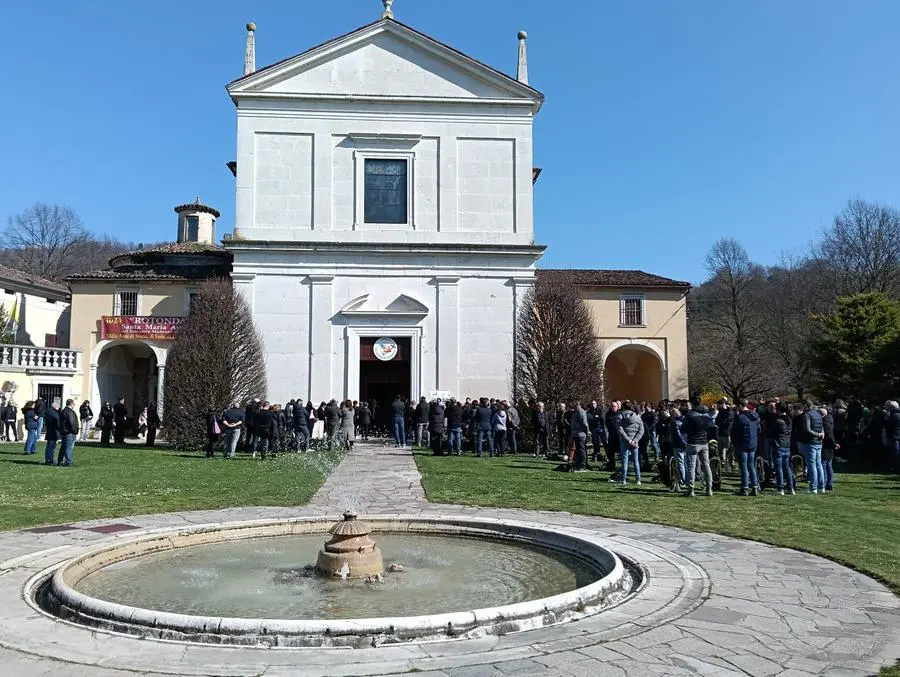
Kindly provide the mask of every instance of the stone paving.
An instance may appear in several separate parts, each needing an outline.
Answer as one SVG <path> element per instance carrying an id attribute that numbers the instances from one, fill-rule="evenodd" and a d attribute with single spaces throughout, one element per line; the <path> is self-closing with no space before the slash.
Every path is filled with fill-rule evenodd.
<path id="1" fill-rule="evenodd" d="M 745 541 L 665 527 L 559 513 L 428 504 L 409 451 L 359 443 L 307 506 L 292 508 L 244 508 L 151 515 L 0 533 L 0 675 L 15 677 L 116 677 L 128 675 L 163 675 L 297 677 L 388 674 L 424 677 L 543 676 L 547 677 L 666 676 L 869 676 L 900 657 L 900 600 L 874 580 L 816 556 Z M 641 562 L 648 572 L 647 585 L 625 603 L 599 615 L 563 625 L 498 637 L 357 649 L 267 649 L 158 642 L 85 629 L 43 616 L 21 598 L 27 579 L 84 550 L 153 531 L 215 523 L 340 513 L 349 497 L 367 514 L 457 514 L 562 526 L 603 536 L 615 551 Z M 364 476 L 367 489 L 350 497 L 349 481 Z"/>

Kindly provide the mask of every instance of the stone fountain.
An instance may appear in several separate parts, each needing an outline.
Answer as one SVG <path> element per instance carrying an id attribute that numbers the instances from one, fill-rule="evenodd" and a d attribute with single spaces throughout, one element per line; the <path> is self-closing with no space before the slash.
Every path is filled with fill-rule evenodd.
<path id="1" fill-rule="evenodd" d="M 316 570 L 320 575 L 345 578 L 364 578 L 380 575 L 384 570 L 382 554 L 376 543 L 370 538 L 371 526 L 365 522 L 358 520 L 356 513 L 348 511 L 343 514 L 343 519 L 328 530 L 332 537 L 318 554 L 316 566 Z"/>

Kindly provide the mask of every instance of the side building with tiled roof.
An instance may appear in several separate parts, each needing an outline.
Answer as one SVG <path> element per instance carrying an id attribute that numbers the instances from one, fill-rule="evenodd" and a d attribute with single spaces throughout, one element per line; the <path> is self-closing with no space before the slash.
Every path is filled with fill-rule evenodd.
<path id="1" fill-rule="evenodd" d="M 41 397 L 49 404 L 56 400 L 63 401 L 79 391 L 82 356 L 78 351 L 70 348 L 69 326 L 70 300 L 69 290 L 65 285 L 16 268 L 0 265 L 0 304 L 6 315 L 6 342 L 0 345 L 0 406 L 12 402 L 18 409 L 28 401 Z M 17 422 L 20 433 L 24 433 L 20 416 Z"/>
<path id="2" fill-rule="evenodd" d="M 82 398 L 90 401 L 96 414 L 104 402 L 113 402 L 123 396 L 130 415 L 136 419 L 150 402 L 162 403 L 167 352 L 176 330 L 189 312 L 192 300 L 202 280 L 230 276 L 232 256 L 222 247 L 215 245 L 215 222 L 220 213 L 213 208 L 202 204 L 198 201 L 177 206 L 178 221 L 177 238 L 173 243 L 139 249 L 111 257 L 108 269 L 73 275 L 67 279 L 71 292 L 71 344 L 83 352 L 85 365 L 81 388 Z"/>
<path id="3" fill-rule="evenodd" d="M 691 287 L 690 283 L 671 279 L 637 270 L 603 270 L 543 269 L 537 271 L 537 285 L 559 285 L 576 287 L 591 313 L 594 323 L 594 333 L 601 347 L 605 371 L 604 395 L 608 399 L 626 399 L 655 402 L 661 399 L 682 399 L 688 397 L 686 297 Z"/>

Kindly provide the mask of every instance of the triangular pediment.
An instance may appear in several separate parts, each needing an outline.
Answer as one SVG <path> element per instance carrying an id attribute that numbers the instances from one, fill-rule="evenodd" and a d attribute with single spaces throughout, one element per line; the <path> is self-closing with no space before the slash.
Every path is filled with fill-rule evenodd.
<path id="1" fill-rule="evenodd" d="M 228 89 L 232 96 L 264 96 L 292 97 L 325 96 L 343 97 L 436 98 L 484 100 L 514 100 L 539 106 L 543 96 L 534 89 L 402 24 L 392 20 L 383 20 L 244 77 L 230 84 Z"/>

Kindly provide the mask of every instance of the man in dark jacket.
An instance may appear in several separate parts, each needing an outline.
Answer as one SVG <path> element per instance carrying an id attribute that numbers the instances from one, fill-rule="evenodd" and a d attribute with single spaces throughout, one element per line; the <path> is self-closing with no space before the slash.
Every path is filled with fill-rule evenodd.
<path id="1" fill-rule="evenodd" d="M 756 471 L 755 458 L 758 441 L 759 429 L 759 416 L 748 408 L 748 403 L 746 399 L 739 399 L 738 404 L 738 411 L 733 420 L 730 435 L 730 439 L 733 450 L 739 461 L 741 474 L 741 489 L 739 493 L 742 496 L 750 495 L 754 496 L 758 495 L 758 480 Z"/>
<path id="2" fill-rule="evenodd" d="M 340 428 L 341 412 L 336 399 L 331 399 L 324 409 L 325 417 L 325 429 L 329 442 L 329 448 L 332 448 L 338 434 Z"/>
<path id="3" fill-rule="evenodd" d="M 823 494 L 825 483 L 824 476 L 824 470 L 822 466 L 822 443 L 825 437 L 822 417 L 810 399 L 803 403 L 804 412 L 800 419 L 800 443 L 806 460 L 807 474 L 809 478 L 809 493 L 816 494 L 821 490 Z"/>
<path id="4" fill-rule="evenodd" d="M 52 403 L 50 410 L 45 413 L 45 432 L 46 436 L 45 455 L 45 465 L 56 465 L 55 454 L 56 447 L 61 438 L 61 422 L 59 412 L 56 403 Z"/>
<path id="5" fill-rule="evenodd" d="M 148 406 L 147 411 L 147 427 L 146 446 L 154 446 L 157 432 L 162 423 L 157 404 L 155 401 L 151 401 Z"/>
<path id="6" fill-rule="evenodd" d="M 276 425 L 274 413 L 270 410 L 268 402 L 262 402 L 254 418 L 254 427 L 256 443 L 256 450 L 253 454 L 259 453 L 260 457 L 264 460 L 270 451 L 273 458 L 275 457 L 273 441 L 276 435 Z"/>
<path id="7" fill-rule="evenodd" d="M 445 409 L 440 399 L 430 403 L 428 418 L 428 430 L 430 443 L 434 457 L 443 455 L 443 451 L 442 444 L 444 431 Z"/>
<path id="8" fill-rule="evenodd" d="M 396 447 L 400 448 L 405 447 L 405 427 L 406 405 L 401 395 L 397 395 L 391 406 L 392 428 Z"/>
<path id="9" fill-rule="evenodd" d="M 58 466 L 72 467 L 73 463 L 73 451 L 79 428 L 78 416 L 74 408 L 74 399 L 67 399 L 65 407 L 60 414 L 60 430 L 62 443 L 57 462 Z"/>
<path id="10" fill-rule="evenodd" d="M 421 447 L 428 443 L 428 434 L 430 406 L 423 395 L 415 409 L 416 427 L 416 445 Z"/>
<path id="11" fill-rule="evenodd" d="M 701 464 L 706 484 L 706 496 L 713 496 L 713 480 L 709 457 L 708 435 L 709 431 L 709 419 L 706 407 L 702 405 L 700 394 L 695 394 L 691 399 L 691 408 L 684 414 L 683 427 L 687 441 L 686 458 L 687 462 L 686 475 L 686 495 L 691 497 L 695 495 L 694 487 L 698 457 Z"/>
<path id="12" fill-rule="evenodd" d="M 650 465 L 649 451 L 651 447 L 652 437 L 652 433 L 655 429 L 656 424 L 658 420 L 658 416 L 651 404 L 647 403 L 642 406 L 641 419 L 644 426 L 645 433 L 639 442 L 639 456 L 642 463 L 646 466 Z M 654 449 L 656 460 L 658 460 L 658 452 Z"/>
<path id="13" fill-rule="evenodd" d="M 611 471 L 615 476 L 616 460 L 620 453 L 620 440 L 617 428 L 617 421 L 619 410 L 619 401 L 611 401 L 604 418 L 604 421 L 607 431 L 606 456 L 607 460 L 606 470 Z"/>
<path id="14" fill-rule="evenodd" d="M 123 445 L 126 431 L 128 412 L 125 402 L 125 397 L 121 395 L 113 408 L 115 426 L 114 433 L 114 440 L 117 445 Z"/>
<path id="15" fill-rule="evenodd" d="M 309 430 L 308 423 L 309 419 L 308 415 L 308 411 L 305 406 L 302 398 L 298 398 L 294 401 L 292 416 L 292 425 L 295 438 L 296 450 L 301 451 L 306 450 L 308 446 Z"/>
<path id="16" fill-rule="evenodd" d="M 245 408 L 245 451 L 253 452 L 255 457 L 257 443 L 255 427 L 256 415 L 260 408 L 258 399 L 254 399 L 250 402 L 248 402 Z"/>
<path id="17" fill-rule="evenodd" d="M 818 412 L 822 417 L 823 429 L 824 437 L 822 443 L 822 464 L 824 476 L 824 491 L 833 491 L 833 462 L 835 453 L 840 447 L 836 440 L 835 431 L 835 419 L 831 412 L 825 407 L 821 407 Z"/>
<path id="18" fill-rule="evenodd" d="M 793 426 L 793 421 L 790 415 L 790 410 L 786 403 L 779 401 L 776 405 L 776 415 L 773 421 L 776 432 L 774 440 L 776 446 L 775 459 L 776 487 L 781 496 L 787 492 L 795 494 L 795 480 L 790 462 L 791 454 L 791 441 Z"/>
<path id="19" fill-rule="evenodd" d="M 44 429 L 47 406 L 43 398 L 39 397 L 34 401 L 34 413 L 37 418 L 37 436 L 39 440 L 41 437 Z"/>
<path id="20" fill-rule="evenodd" d="M 487 438 L 490 456 L 493 457 L 494 453 L 494 444 L 493 437 L 491 433 L 491 421 L 493 413 L 486 398 L 481 398 L 479 405 L 475 412 L 476 440 L 476 444 L 475 448 L 479 457 L 483 457 L 483 438 Z"/>
<path id="21" fill-rule="evenodd" d="M 455 451 L 456 455 L 460 455 L 462 446 L 462 423 L 463 411 L 461 406 L 457 400 L 451 397 L 445 409 L 446 422 L 449 436 L 449 449 L 451 454 Z"/>
<path id="22" fill-rule="evenodd" d="M 545 457 L 549 455 L 549 439 L 552 422 L 550 413 L 545 410 L 544 402 L 538 401 L 533 414 L 533 426 L 535 433 L 535 457 L 541 456 Z"/>
<path id="23" fill-rule="evenodd" d="M 356 412 L 357 436 L 363 440 L 368 442 L 369 434 L 369 430 L 372 423 L 372 411 L 369 407 L 367 402 L 364 401 L 360 403 Z"/>
<path id="24" fill-rule="evenodd" d="M 729 470 L 733 470 L 734 457 L 731 444 L 730 433 L 734 417 L 734 410 L 729 406 L 728 399 L 724 398 L 718 402 L 718 411 L 715 422 L 717 430 L 717 436 L 719 447 L 719 456 L 724 467 L 726 462 Z"/>

